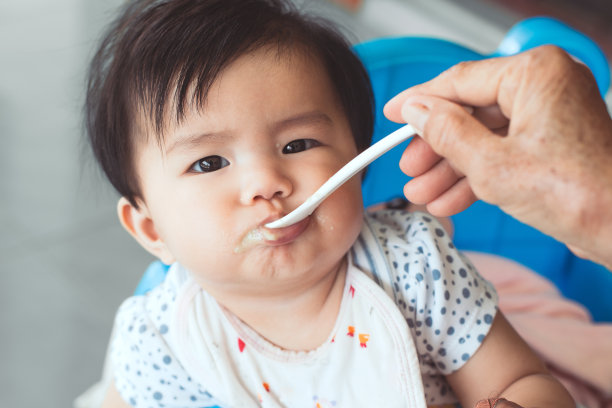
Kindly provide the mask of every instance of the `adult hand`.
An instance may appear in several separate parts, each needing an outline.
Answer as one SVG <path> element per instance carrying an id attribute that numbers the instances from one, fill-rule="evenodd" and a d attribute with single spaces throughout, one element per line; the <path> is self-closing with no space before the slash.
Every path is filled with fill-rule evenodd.
<path id="1" fill-rule="evenodd" d="M 450 215 L 463 210 L 478 198 L 498 206 L 510 215 L 564 242 L 576 253 L 611 267 L 612 263 L 612 121 L 591 74 L 585 66 L 572 60 L 564 51 L 552 46 L 543 46 L 515 56 L 461 63 L 432 80 L 404 91 L 386 104 L 385 115 L 391 120 L 411 123 L 421 134 L 409 144 L 400 162 L 401 169 L 413 179 L 405 185 L 404 193 L 411 202 L 425 204 L 432 214 L 440 216 Z M 462 106 L 474 107 L 472 116 Z"/>

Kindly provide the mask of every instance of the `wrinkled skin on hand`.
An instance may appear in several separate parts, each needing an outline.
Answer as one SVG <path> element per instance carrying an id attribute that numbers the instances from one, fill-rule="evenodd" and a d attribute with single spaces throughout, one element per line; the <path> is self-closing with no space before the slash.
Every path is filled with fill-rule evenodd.
<path id="1" fill-rule="evenodd" d="M 564 51 L 552 46 L 543 46 L 515 56 L 459 64 L 427 83 L 408 89 L 391 100 L 385 108 L 385 113 L 391 120 L 411 123 L 421 134 L 409 144 L 400 162 L 401 169 L 412 178 L 405 187 L 404 193 L 411 202 L 427 205 L 428 211 L 437 216 L 446 216 L 462 211 L 478 198 L 495 205 L 516 218 L 567 244 L 575 253 L 611 267 L 612 255 L 609 246 L 612 240 L 612 121 L 590 71 L 583 65 L 572 60 Z M 462 106 L 474 107 L 472 116 Z"/>

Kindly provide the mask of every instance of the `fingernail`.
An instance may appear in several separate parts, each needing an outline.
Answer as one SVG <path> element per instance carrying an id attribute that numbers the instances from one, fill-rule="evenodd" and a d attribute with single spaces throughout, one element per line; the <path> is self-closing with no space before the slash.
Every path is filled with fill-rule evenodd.
<path id="1" fill-rule="evenodd" d="M 415 102 L 410 102 L 404 104 L 401 111 L 403 119 L 415 129 L 418 134 L 422 136 L 425 125 L 429 117 L 429 108 L 421 103 Z"/>
<path id="2" fill-rule="evenodd" d="M 500 401 L 508 401 L 502 398 L 497 398 L 492 401 L 492 407 L 495 408 Z"/>
<path id="3" fill-rule="evenodd" d="M 486 400 L 482 400 L 478 401 L 474 407 L 475 408 L 492 408 L 488 399 L 484 399 Z"/>
<path id="4" fill-rule="evenodd" d="M 497 403 L 503 399 L 499 398 L 496 398 L 494 399 L 487 399 L 478 401 L 474 408 L 494 408 L 497 404 Z"/>

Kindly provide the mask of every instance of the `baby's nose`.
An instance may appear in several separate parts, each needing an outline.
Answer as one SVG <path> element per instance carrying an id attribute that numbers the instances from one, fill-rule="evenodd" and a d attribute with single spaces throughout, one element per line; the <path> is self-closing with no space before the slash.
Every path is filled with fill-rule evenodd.
<path id="1" fill-rule="evenodd" d="M 283 198 L 287 197 L 292 193 L 293 185 L 289 176 L 285 173 L 280 165 L 275 163 L 269 163 L 250 169 L 244 176 L 241 194 L 241 203 L 245 205 L 250 205 L 261 199 L 268 200 L 275 198 Z"/>

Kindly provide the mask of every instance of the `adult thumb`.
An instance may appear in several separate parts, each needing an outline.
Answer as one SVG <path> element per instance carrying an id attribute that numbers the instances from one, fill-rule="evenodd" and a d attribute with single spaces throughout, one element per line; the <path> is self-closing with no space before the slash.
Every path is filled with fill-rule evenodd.
<path id="1" fill-rule="evenodd" d="M 402 106 L 401 113 L 403 119 L 414 127 L 417 132 L 431 147 L 438 154 L 446 158 L 455 169 L 467 175 L 471 173 L 470 169 L 479 166 L 489 153 L 498 148 L 499 137 L 492 132 L 478 120 L 471 115 L 472 109 L 460 105 L 438 97 L 420 95 L 406 100 Z"/>

